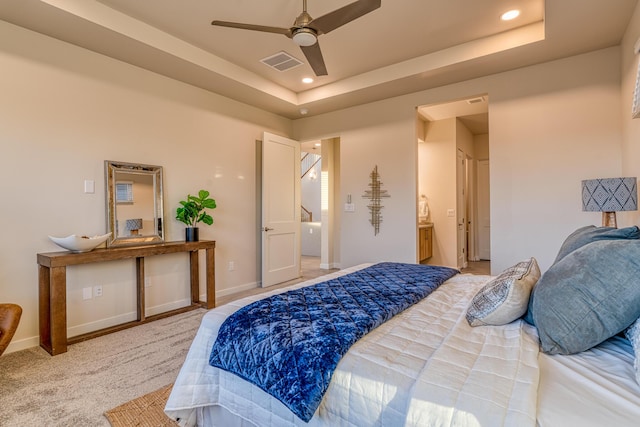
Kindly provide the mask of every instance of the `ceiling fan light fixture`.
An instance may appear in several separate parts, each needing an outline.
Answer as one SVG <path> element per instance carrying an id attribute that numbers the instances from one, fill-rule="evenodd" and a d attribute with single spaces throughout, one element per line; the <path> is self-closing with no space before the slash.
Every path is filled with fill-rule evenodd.
<path id="1" fill-rule="evenodd" d="M 306 28 L 301 28 L 293 34 L 292 38 L 295 43 L 300 46 L 310 46 L 314 45 L 317 41 L 317 37 L 315 33 L 312 29 Z"/>

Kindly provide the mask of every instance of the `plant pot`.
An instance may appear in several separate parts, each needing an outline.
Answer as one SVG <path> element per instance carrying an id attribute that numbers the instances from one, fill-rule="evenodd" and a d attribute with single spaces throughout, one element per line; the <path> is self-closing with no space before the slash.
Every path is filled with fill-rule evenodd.
<path id="1" fill-rule="evenodd" d="M 190 242 L 195 242 L 199 241 L 199 228 L 197 227 L 187 227 L 185 230 L 185 241 Z"/>

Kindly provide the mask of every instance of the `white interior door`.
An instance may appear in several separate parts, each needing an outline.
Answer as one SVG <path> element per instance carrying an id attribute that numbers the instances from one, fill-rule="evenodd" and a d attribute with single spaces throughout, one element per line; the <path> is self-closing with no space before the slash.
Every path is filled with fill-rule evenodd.
<path id="1" fill-rule="evenodd" d="M 478 181 L 477 185 L 478 191 L 478 220 L 479 224 L 478 231 L 478 247 L 480 260 L 491 260 L 490 241 L 490 199 L 489 160 L 482 160 L 478 162 Z"/>
<path id="2" fill-rule="evenodd" d="M 264 132 L 262 144 L 262 287 L 270 286 L 300 277 L 301 244 L 300 233 L 301 228 L 300 175 L 300 147 L 299 142 Z"/>

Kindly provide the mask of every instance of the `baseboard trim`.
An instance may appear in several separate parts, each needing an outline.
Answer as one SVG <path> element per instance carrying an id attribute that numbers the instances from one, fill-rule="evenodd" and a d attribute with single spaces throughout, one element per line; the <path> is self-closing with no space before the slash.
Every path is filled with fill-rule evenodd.
<path id="1" fill-rule="evenodd" d="M 137 318 L 137 312 L 129 312 L 114 316 L 66 328 L 68 338 L 92 332 L 129 322 L 135 321 Z M 191 301 L 188 299 L 183 299 L 151 307 L 147 307 L 145 310 L 145 318 L 190 305 Z"/>
<path id="2" fill-rule="evenodd" d="M 67 334 L 69 338 L 102 329 L 137 320 L 137 313 L 130 312 L 107 318 L 74 326 L 67 328 Z M 33 336 L 17 340 L 13 340 L 6 349 L 4 354 L 6 354 L 39 346 L 39 336 Z M 191 303 L 189 299 L 184 299 L 152 307 L 146 308 L 145 313 L 146 316 L 151 316 L 186 306 Z M 215 297 L 223 297 L 250 290 L 262 287 L 260 282 L 252 282 L 242 285 L 217 291 Z M 200 301 L 206 301 L 206 294 L 200 294 Z M 324 269 L 339 268 L 337 267 L 320 267 Z"/>
<path id="3" fill-rule="evenodd" d="M 243 285 L 225 289 L 216 292 L 216 297 L 222 297 L 231 295 L 235 294 L 239 292 L 255 289 L 260 287 L 260 282 L 252 282 Z M 203 296 L 200 297 L 203 299 Z"/>
<path id="4" fill-rule="evenodd" d="M 30 337 L 17 340 L 12 340 L 11 342 L 3 354 L 5 355 L 11 353 L 39 346 L 39 336 Z"/>
<path id="5" fill-rule="evenodd" d="M 319 266 L 320 269 L 340 269 L 340 264 L 338 263 L 321 263 Z"/>
<path id="6" fill-rule="evenodd" d="M 68 338 L 93 332 L 102 329 L 137 320 L 137 312 L 129 312 L 103 319 L 74 326 L 67 328 L 67 334 Z M 190 305 L 191 301 L 188 299 L 185 299 L 146 308 L 144 316 L 148 317 Z M 38 335 L 17 340 L 12 340 L 4 354 L 6 354 L 39 346 L 40 341 Z"/>

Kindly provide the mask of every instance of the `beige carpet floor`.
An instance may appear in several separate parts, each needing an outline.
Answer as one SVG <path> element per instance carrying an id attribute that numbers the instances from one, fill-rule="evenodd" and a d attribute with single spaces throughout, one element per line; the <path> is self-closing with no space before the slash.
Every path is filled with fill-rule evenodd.
<path id="1" fill-rule="evenodd" d="M 68 352 L 53 357 L 38 347 L 3 355 L 0 359 L 0 427 L 39 427 L 68 426 L 78 427 L 111 426 L 104 413 L 109 410 L 174 382 L 205 311 L 199 309 L 69 346 Z"/>

